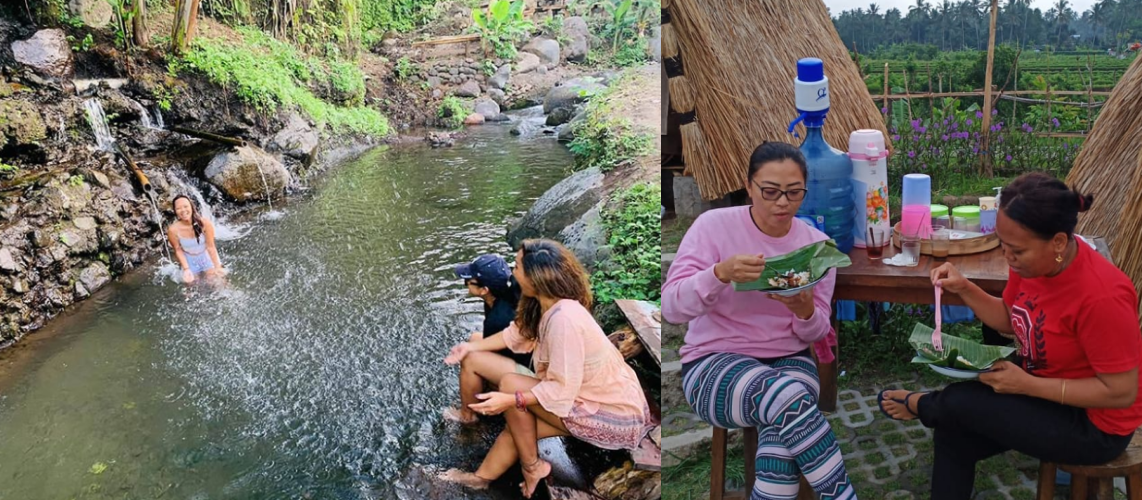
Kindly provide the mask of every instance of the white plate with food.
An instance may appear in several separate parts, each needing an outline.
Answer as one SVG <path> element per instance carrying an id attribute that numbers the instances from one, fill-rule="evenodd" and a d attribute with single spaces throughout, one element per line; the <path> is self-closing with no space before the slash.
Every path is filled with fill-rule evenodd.
<path id="1" fill-rule="evenodd" d="M 981 373 L 989 372 L 990 366 L 980 370 L 973 370 L 957 368 L 950 368 L 946 366 L 942 366 L 935 363 L 927 364 L 928 367 L 940 374 L 945 376 L 957 379 L 977 379 Z M 917 356 L 922 356 L 921 352 L 917 351 Z"/>
<path id="2" fill-rule="evenodd" d="M 765 293 L 770 293 L 781 296 L 786 297 L 794 296 L 804 291 L 812 289 L 815 285 L 821 281 L 825 276 L 823 275 L 818 279 L 803 285 L 797 286 L 793 288 L 778 288 L 776 289 L 764 290 Z M 780 285 L 771 281 L 771 284 L 775 286 L 780 286 Z"/>

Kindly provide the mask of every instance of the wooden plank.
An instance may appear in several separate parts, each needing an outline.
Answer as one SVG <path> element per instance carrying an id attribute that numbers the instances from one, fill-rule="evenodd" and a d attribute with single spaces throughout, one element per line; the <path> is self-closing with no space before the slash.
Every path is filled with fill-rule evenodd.
<path id="1" fill-rule="evenodd" d="M 412 43 L 411 46 L 414 47 L 446 44 L 479 41 L 482 35 L 478 34 L 470 34 L 449 36 L 436 38 Z"/>
<path id="2" fill-rule="evenodd" d="M 911 93 L 903 94 L 890 94 L 880 97 L 889 99 L 928 98 L 955 97 L 984 97 L 983 90 L 967 92 L 962 91 L 958 92 Z M 1047 91 L 1029 90 L 1022 91 L 1008 91 L 1002 92 L 1002 95 L 1011 95 L 1015 96 L 1024 95 L 1047 95 Z M 1056 96 L 1064 95 L 1083 96 L 1087 96 L 1088 91 L 1062 91 L 1052 90 L 1049 95 Z M 1091 91 L 1089 95 L 1094 96 L 1110 96 L 1113 91 L 1107 90 L 1101 90 L 1099 91 Z"/>
<path id="3" fill-rule="evenodd" d="M 657 364 L 661 365 L 661 321 L 655 317 L 659 309 L 655 304 L 645 301 L 625 299 L 615 301 L 634 329 L 647 350 L 651 353 Z"/>

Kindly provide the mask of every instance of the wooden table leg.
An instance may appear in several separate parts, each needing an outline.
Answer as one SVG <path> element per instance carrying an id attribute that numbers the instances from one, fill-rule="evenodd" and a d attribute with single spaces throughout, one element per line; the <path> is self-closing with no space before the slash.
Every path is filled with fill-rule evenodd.
<path id="1" fill-rule="evenodd" d="M 817 365 L 820 382 L 820 394 L 818 400 L 818 408 L 824 412 L 832 412 L 836 410 L 838 386 L 838 375 L 839 345 L 832 349 L 834 354 L 834 360 L 830 363 L 821 363 L 819 360 Z M 832 319 L 832 325 L 835 331 L 839 332 L 840 328 L 840 324 L 838 320 Z"/>

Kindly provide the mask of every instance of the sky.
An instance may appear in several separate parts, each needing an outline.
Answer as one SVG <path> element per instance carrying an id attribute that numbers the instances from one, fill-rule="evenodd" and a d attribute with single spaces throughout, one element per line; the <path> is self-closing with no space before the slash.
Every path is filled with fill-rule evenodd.
<path id="1" fill-rule="evenodd" d="M 866 9 L 870 3 L 876 3 L 880 8 L 881 13 L 894 7 L 900 9 L 902 14 L 907 14 L 909 6 L 915 5 L 915 0 L 824 0 L 825 5 L 830 9 L 831 15 L 836 16 L 846 10 L 851 10 L 859 7 Z M 1072 9 L 1079 14 L 1089 9 L 1098 0 L 1069 0 Z M 1037 8 L 1045 12 L 1058 1 L 1048 0 L 1031 0 L 1031 8 Z M 928 0 L 931 5 L 938 5 L 941 0 Z M 1003 0 L 999 4 L 1004 5 Z"/>

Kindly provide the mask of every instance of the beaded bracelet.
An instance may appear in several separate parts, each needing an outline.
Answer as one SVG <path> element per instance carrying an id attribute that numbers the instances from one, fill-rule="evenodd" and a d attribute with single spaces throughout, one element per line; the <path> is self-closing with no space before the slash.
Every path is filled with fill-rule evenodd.
<path id="1" fill-rule="evenodd" d="M 522 391 L 515 391 L 515 401 L 516 401 L 515 405 L 517 410 L 521 411 L 527 411 Z"/>

